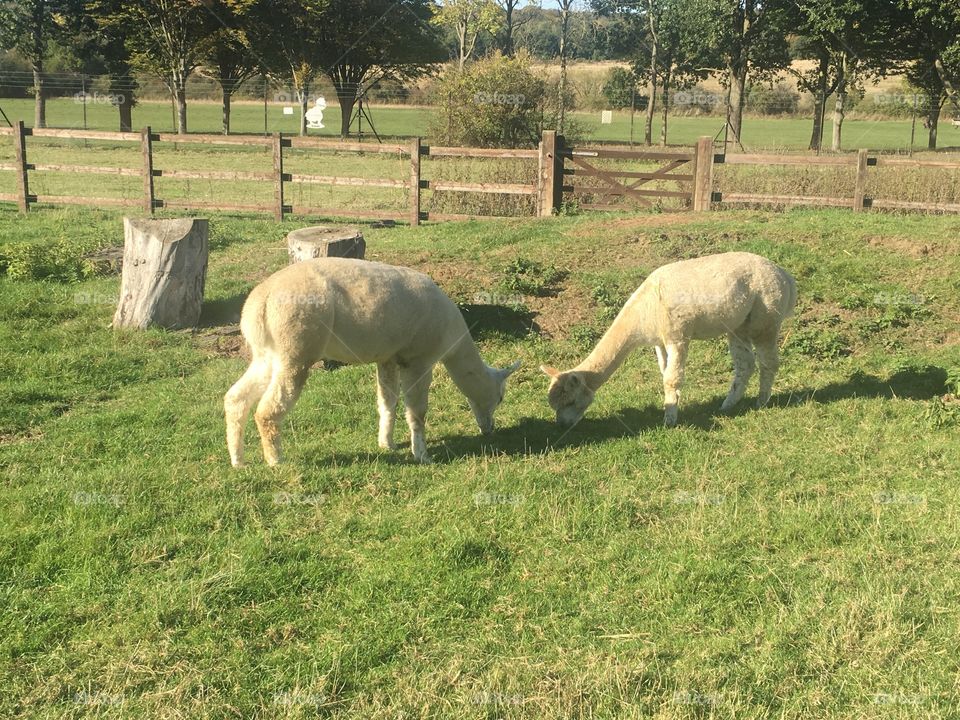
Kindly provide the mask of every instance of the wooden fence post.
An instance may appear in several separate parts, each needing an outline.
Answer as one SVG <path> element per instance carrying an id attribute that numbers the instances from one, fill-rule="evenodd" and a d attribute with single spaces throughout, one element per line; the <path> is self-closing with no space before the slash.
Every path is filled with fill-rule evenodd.
<path id="1" fill-rule="evenodd" d="M 411 141 L 410 148 L 411 161 L 410 172 L 410 200 L 411 204 L 410 217 L 410 224 L 414 227 L 419 226 L 420 222 L 421 206 L 421 138 L 417 137 Z"/>
<path id="2" fill-rule="evenodd" d="M 563 137 L 557 134 L 556 130 L 544 130 L 539 150 L 538 203 L 538 216 L 543 217 L 550 217 L 555 210 L 559 210 L 562 204 L 563 162 Z"/>
<path id="3" fill-rule="evenodd" d="M 17 121 L 14 127 L 14 136 L 18 197 L 18 206 L 21 213 L 27 213 L 31 199 L 29 193 L 28 173 L 29 167 L 27 160 L 25 136 L 30 132 L 25 129 L 23 121 Z"/>
<path id="4" fill-rule="evenodd" d="M 284 183 L 283 160 L 283 146 L 282 133 L 274 133 L 273 138 L 273 161 L 275 177 L 275 205 L 274 212 L 275 220 L 280 221 L 284 220 Z"/>
<path id="5" fill-rule="evenodd" d="M 701 136 L 695 147 L 693 196 L 692 201 L 692 211 L 697 212 L 707 212 L 711 208 L 713 184 L 713 170 L 714 158 L 713 141 L 710 136 Z"/>
<path id="6" fill-rule="evenodd" d="M 853 202 L 853 212 L 863 212 L 865 208 L 866 187 L 868 168 L 868 150 L 864 149 L 858 150 L 855 188 Z"/>
<path id="7" fill-rule="evenodd" d="M 152 215 L 156 206 L 152 148 L 152 142 L 151 127 L 147 126 L 141 132 L 141 145 L 143 164 L 144 209 L 146 213 Z"/>

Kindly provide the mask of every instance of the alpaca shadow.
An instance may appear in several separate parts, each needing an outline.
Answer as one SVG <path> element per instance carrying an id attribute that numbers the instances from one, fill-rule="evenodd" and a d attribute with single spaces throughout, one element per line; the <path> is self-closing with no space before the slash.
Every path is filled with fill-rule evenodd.
<path id="1" fill-rule="evenodd" d="M 496 304 L 459 304 L 459 308 L 474 340 L 479 340 L 493 338 L 523 338 L 533 333 L 539 333 L 540 329 L 539 325 L 534 321 L 535 313 L 525 308 Z"/>
<path id="2" fill-rule="evenodd" d="M 243 305 L 249 293 L 245 292 L 231 297 L 203 301 L 200 318 L 197 324 L 197 329 L 206 329 L 238 324 L 240 320 Z"/>
<path id="3" fill-rule="evenodd" d="M 869 398 L 902 399 L 923 401 L 944 395 L 947 391 L 946 385 L 947 373 L 945 369 L 937 366 L 928 365 L 920 368 L 912 368 L 898 371 L 886 379 L 858 371 L 845 381 L 832 383 L 818 388 L 808 388 L 775 394 L 770 401 L 772 405 L 783 406 L 811 402 L 825 404 L 851 398 Z"/>

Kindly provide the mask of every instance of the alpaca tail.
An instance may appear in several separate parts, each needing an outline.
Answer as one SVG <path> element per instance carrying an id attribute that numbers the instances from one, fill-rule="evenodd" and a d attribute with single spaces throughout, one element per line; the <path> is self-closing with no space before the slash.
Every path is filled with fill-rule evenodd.
<path id="1" fill-rule="evenodd" d="M 270 345 L 271 341 L 271 336 L 267 321 L 267 305 L 268 295 L 258 286 L 250 294 L 244 304 L 241 315 L 240 330 L 252 354 L 255 358 L 263 355 Z"/>

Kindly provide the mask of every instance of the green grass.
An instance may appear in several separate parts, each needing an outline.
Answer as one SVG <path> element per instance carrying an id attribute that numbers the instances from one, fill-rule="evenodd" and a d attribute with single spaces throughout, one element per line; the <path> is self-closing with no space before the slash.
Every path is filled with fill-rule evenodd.
<path id="1" fill-rule="evenodd" d="M 744 121 L 743 139 L 748 149 L 807 149 L 813 121 L 805 118 L 748 117 Z M 844 123 L 844 147 L 850 149 L 903 150 L 910 148 L 911 120 L 850 120 Z M 439 110 L 422 107 L 378 107 L 375 103 L 369 109 L 377 130 L 382 135 L 395 137 L 426 136 L 430 119 Z M 629 111 L 614 111 L 612 124 L 602 125 L 600 111 L 570 113 L 589 140 L 629 142 L 631 120 Z M 722 136 L 723 117 L 681 117 L 671 117 L 668 122 L 670 144 L 693 144 L 701 135 Z M 151 126 L 156 132 L 170 132 L 176 127 L 169 102 L 143 101 L 133 109 L 133 127 Z M 221 127 L 221 109 L 217 102 L 195 101 L 188 104 L 188 126 L 191 132 L 219 133 Z M 262 133 L 264 129 L 264 105 L 253 102 L 241 102 L 233 105 L 231 127 L 235 133 Z M 83 106 L 69 99 L 48 100 L 48 124 L 52 127 L 83 128 Z M 87 126 L 92 129 L 118 130 L 118 115 L 116 109 L 106 104 L 87 104 Z M 271 103 L 266 114 L 268 132 L 297 133 L 299 125 L 295 115 L 283 115 L 283 104 Z M 22 120 L 32 127 L 34 108 L 32 100 L 5 99 L 0 105 L 12 121 Z M 311 131 L 311 135 L 335 137 L 339 134 L 340 109 L 334 104 L 325 113 L 325 129 Z M 939 142 L 942 149 L 960 148 L 960 129 L 945 121 L 941 127 Z M 640 141 L 643 136 L 643 116 L 639 113 L 634 120 L 634 138 Z M 923 128 L 918 126 L 915 142 L 917 150 L 927 147 Z M 654 137 L 659 142 L 661 122 L 659 116 L 655 122 Z M 364 131 L 369 134 L 369 128 L 364 121 Z"/>
<path id="2" fill-rule="evenodd" d="M 226 456 L 221 399 L 245 366 L 208 328 L 195 333 L 109 331 L 118 278 L 97 276 L 81 282 L 0 280 L 0 714 L 12 718 L 398 718 L 944 718 L 956 715 L 960 579 L 955 566 L 960 543 L 956 382 L 960 365 L 960 219 L 798 211 L 781 214 L 734 212 L 703 216 L 587 216 L 365 230 L 370 258 L 417 267 L 432 274 L 462 306 L 488 362 L 521 360 L 491 438 L 479 436 L 465 401 L 441 369 L 434 382 L 427 435 L 435 466 L 417 466 L 406 451 L 377 451 L 374 374 L 368 365 L 315 373 L 284 428 L 288 462 L 274 471 L 262 465 L 251 425 L 249 468 L 232 472 Z M 719 416 L 730 363 L 721 340 L 694 345 L 677 429 L 662 429 L 662 396 L 652 352 L 638 352 L 601 391 L 584 421 L 567 434 L 553 424 L 539 363 L 570 366 L 585 353 L 587 332 L 605 328 L 608 306 L 664 261 L 733 249 L 762 252 L 794 272 L 802 301 L 784 339 L 784 362 L 770 409 Z M 282 239 L 297 224 L 215 215 L 203 325 L 231 322 L 249 288 L 286 262 Z M 119 215 L 97 210 L 40 211 L 23 218 L 1 208 L 0 238 L 41 244 L 82 232 L 83 247 L 120 241 Z M 477 307 L 475 297 L 506 285 L 523 303 L 516 307 Z M 531 269 L 517 291 L 515 267 L 565 269 L 545 293 Z"/>

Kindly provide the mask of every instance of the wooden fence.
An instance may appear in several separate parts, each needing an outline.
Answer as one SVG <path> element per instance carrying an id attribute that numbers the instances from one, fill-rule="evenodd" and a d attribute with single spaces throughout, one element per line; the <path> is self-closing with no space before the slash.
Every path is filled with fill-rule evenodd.
<path id="1" fill-rule="evenodd" d="M 486 216 L 425 212 L 422 206 L 423 190 L 525 196 L 532 198 L 535 215 L 549 216 L 563 207 L 564 194 L 591 199 L 581 204 L 585 209 L 620 210 L 649 207 L 670 198 L 678 208 L 698 212 L 729 204 L 762 204 L 848 207 L 857 212 L 870 208 L 949 212 L 960 212 L 960 203 L 927 203 L 871 198 L 866 195 L 868 168 L 877 166 L 923 168 L 960 169 L 960 162 L 872 156 L 864 149 L 853 155 L 821 156 L 764 154 L 715 154 L 711 138 L 705 136 L 689 149 L 663 150 L 569 147 L 555 131 L 545 131 L 538 149 L 492 149 L 428 146 L 417 137 L 405 143 L 352 143 L 308 137 L 156 134 L 149 127 L 135 133 L 26 128 L 22 121 L 11 128 L 0 128 L 0 134 L 13 137 L 14 163 L 0 163 L 0 171 L 13 171 L 16 177 L 16 193 L 0 193 L 0 201 L 15 202 L 23 213 L 36 203 L 137 207 L 151 215 L 156 209 L 270 212 L 279 221 L 289 214 L 357 218 L 400 219 L 417 226 L 422 220 L 452 220 Z M 714 169 L 717 164 L 762 165 L 848 166 L 856 169 L 851 197 L 833 197 L 714 192 Z M 273 169 L 267 172 L 178 170 L 155 167 L 154 147 L 157 143 L 256 146 L 272 149 Z M 333 176 L 284 172 L 285 150 L 289 148 L 322 152 L 391 154 L 409 159 L 409 175 L 406 179 Z M 28 137 L 139 143 L 142 166 L 126 168 L 28 162 Z M 292 184 L 405 189 L 408 194 L 408 208 L 395 211 L 375 211 L 287 204 L 287 187 Z M 475 158 L 528 160 L 537 164 L 535 183 L 487 183 L 423 179 L 423 161 L 432 158 Z M 143 191 L 139 198 L 39 195 L 30 192 L 30 173 L 41 171 L 140 177 Z M 158 198 L 155 178 L 182 180 L 253 181 L 272 184 L 273 200 L 268 203 L 230 203 Z M 622 169 L 600 161 L 621 161 L 661 165 L 654 170 Z"/>

